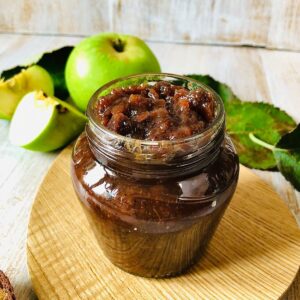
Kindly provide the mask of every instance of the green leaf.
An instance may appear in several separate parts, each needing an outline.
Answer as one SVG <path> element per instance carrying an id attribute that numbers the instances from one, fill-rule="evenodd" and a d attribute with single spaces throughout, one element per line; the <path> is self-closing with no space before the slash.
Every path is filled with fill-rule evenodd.
<path id="1" fill-rule="evenodd" d="M 66 63 L 69 55 L 74 47 L 68 46 L 49 53 L 45 53 L 39 60 L 37 64 L 45 68 L 50 74 L 53 80 L 55 89 L 55 96 L 61 99 L 66 99 L 70 96 L 66 86 L 64 72 Z"/>
<path id="2" fill-rule="evenodd" d="M 226 106 L 227 120 L 227 131 L 231 137 L 237 149 L 241 163 L 252 168 L 267 170 L 276 168 L 276 162 L 272 152 L 268 149 L 263 148 L 255 143 L 249 138 L 249 134 L 253 134 L 260 139 L 271 145 L 275 145 L 280 139 L 282 135 L 287 133 L 293 129 L 296 125 L 293 119 L 283 111 L 267 103 L 247 102 L 234 101 Z"/>
<path id="3" fill-rule="evenodd" d="M 300 123 L 292 132 L 291 132 L 283 136 L 279 141 L 273 151 L 277 164 L 278 168 L 285 178 L 292 183 L 295 188 L 300 192 Z"/>
<path id="4" fill-rule="evenodd" d="M 19 73 L 20 73 L 21 70 L 28 67 L 29 66 L 17 66 L 15 67 L 14 67 L 8 70 L 3 71 L 0 76 L 0 78 L 4 78 L 2 79 L 6 80 L 10 78 Z"/>
<path id="5" fill-rule="evenodd" d="M 207 85 L 216 91 L 223 100 L 226 114 L 227 131 L 232 139 L 239 155 L 240 162 L 248 167 L 265 170 L 276 168 L 276 162 L 273 153 L 268 149 L 262 147 L 250 139 L 249 134 L 254 134 L 255 136 L 271 145 L 275 145 L 280 140 L 281 136 L 292 130 L 296 125 L 293 119 L 286 113 L 270 104 L 258 102 L 245 102 L 240 100 L 226 84 L 218 82 L 208 75 L 186 75 Z"/>
<path id="6" fill-rule="evenodd" d="M 212 78 L 211 76 L 207 75 L 200 75 L 192 74 L 188 75 L 185 76 L 198 80 L 198 81 L 205 84 L 210 87 L 219 94 L 223 101 L 225 106 L 226 105 L 233 100 L 239 100 L 235 94 L 234 94 L 229 86 L 223 83 L 221 83 Z"/>
<path id="7" fill-rule="evenodd" d="M 51 52 L 45 53 L 40 56 L 34 61 L 27 65 L 21 66 L 17 66 L 10 69 L 2 72 L 0 77 L 6 80 L 18 73 L 23 69 L 28 67 L 31 65 L 36 64 L 41 66 L 47 70 L 50 74 L 53 80 L 55 89 L 55 96 L 61 99 L 65 100 L 69 97 L 69 93 L 66 86 L 64 74 L 65 66 L 69 55 L 73 48 L 72 46 L 68 46 L 55 50 Z"/>
<path id="8" fill-rule="evenodd" d="M 261 140 L 251 133 L 249 136 L 252 141 L 261 146 L 272 151 L 276 160 L 278 168 L 285 178 L 292 183 L 295 188 L 300 192 L 300 123 L 293 131 L 292 131 L 281 137 L 281 138 L 275 146 L 269 144 L 262 140 Z"/>
<path id="9" fill-rule="evenodd" d="M 283 136 L 281 138 L 277 144 L 276 143 L 276 148 L 287 149 L 296 149 L 300 150 L 300 124 L 298 124 L 296 128 L 294 130 Z"/>

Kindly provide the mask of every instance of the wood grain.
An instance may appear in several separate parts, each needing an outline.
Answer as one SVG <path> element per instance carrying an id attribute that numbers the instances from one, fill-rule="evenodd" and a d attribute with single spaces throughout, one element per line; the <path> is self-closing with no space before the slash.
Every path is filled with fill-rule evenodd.
<path id="1" fill-rule="evenodd" d="M 71 147 L 68 147 L 58 156 L 41 185 L 33 206 L 30 219 L 27 244 L 28 250 L 28 263 L 33 285 L 38 297 L 42 299 L 134 299 L 138 294 L 138 299 L 233 299 L 276 299 L 284 292 L 293 279 L 300 264 L 300 232 L 293 217 L 274 191 L 257 176 L 244 167 L 241 168 L 240 178 L 236 193 L 206 253 L 199 263 L 185 275 L 165 280 L 146 279 L 128 274 L 114 266 L 105 258 L 90 227 L 87 217 L 74 193 L 69 172 L 70 166 Z"/>
<path id="2" fill-rule="evenodd" d="M 300 54 L 288 51 L 282 51 L 237 47 L 182 45 L 167 43 L 148 43 L 161 63 L 163 71 L 181 74 L 194 73 L 208 74 L 232 87 L 235 93 L 244 100 L 255 100 L 269 102 L 284 109 L 300 123 Z M 27 272 L 25 246 L 30 208 L 38 186 L 42 180 L 46 171 L 57 153 L 45 154 L 30 152 L 10 145 L 8 138 L 9 123 L 5 121 L 0 121 L 0 263 L 0 268 L 4 270 L 12 281 L 18 300 L 34 299 L 30 280 Z M 70 36 L 66 37 L 7 34 L 0 34 L 0 71 L 30 60 L 39 53 L 63 46 L 77 43 L 81 38 Z M 262 178 L 267 181 L 287 204 L 300 224 L 300 193 L 294 190 L 288 182 L 277 172 L 269 172 L 255 171 Z M 298 284 L 300 284 L 300 276 L 298 276 Z"/>
<path id="3" fill-rule="evenodd" d="M 154 41 L 215 44 L 242 45 L 252 45 L 270 48 L 300 50 L 300 2 L 296 0 L 268 0 L 264 1 L 254 0 L 237 1 L 233 0 L 224 1 L 220 0 L 191 0 L 187 1 L 169 0 L 138 0 L 67 0 L 42 1 L 36 0 L 17 0 L 9 2 L 0 0 L 0 32 L 14 32 L 36 34 L 46 34 L 89 35 L 104 31 L 115 31 L 138 35 L 142 38 Z"/>

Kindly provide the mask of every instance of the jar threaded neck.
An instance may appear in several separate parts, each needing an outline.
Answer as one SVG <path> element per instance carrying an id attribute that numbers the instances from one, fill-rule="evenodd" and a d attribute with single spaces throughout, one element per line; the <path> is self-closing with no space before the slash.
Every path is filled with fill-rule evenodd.
<path id="1" fill-rule="evenodd" d="M 141 74 L 117 80 L 103 87 L 96 91 L 91 100 L 87 112 L 89 119 L 86 129 L 87 138 L 95 158 L 105 166 L 117 171 L 125 176 L 131 176 L 139 178 L 167 178 L 188 175 L 204 167 L 214 160 L 218 154 L 225 135 L 225 117 L 223 103 L 219 96 L 213 91 L 204 85 L 196 81 L 186 77 L 169 74 Z M 206 90 L 213 94 L 216 102 L 216 115 L 214 120 L 200 133 L 182 139 L 154 141 L 134 139 L 123 136 L 109 130 L 105 127 L 97 122 L 97 119 L 92 108 L 99 96 L 105 95 L 114 88 L 133 83 L 136 78 L 139 82 L 144 78 L 149 82 L 155 82 L 163 80 L 167 80 L 174 82 L 184 82 L 184 85 L 192 89 L 201 88 Z"/>

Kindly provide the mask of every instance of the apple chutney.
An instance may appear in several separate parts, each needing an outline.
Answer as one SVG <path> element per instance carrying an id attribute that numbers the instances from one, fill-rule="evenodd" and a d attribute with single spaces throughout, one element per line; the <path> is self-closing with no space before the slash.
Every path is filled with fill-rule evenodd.
<path id="1" fill-rule="evenodd" d="M 169 74 L 141 74 L 112 81 L 96 91 L 89 103 L 87 113 L 89 120 L 85 131 L 78 139 L 73 149 L 71 169 L 74 187 L 102 250 L 112 263 L 130 273 L 146 277 L 168 277 L 181 274 L 200 259 L 212 237 L 228 205 L 236 187 L 239 171 L 238 157 L 231 141 L 225 132 L 225 114 L 222 101 L 216 93 L 201 83 L 186 77 Z"/>

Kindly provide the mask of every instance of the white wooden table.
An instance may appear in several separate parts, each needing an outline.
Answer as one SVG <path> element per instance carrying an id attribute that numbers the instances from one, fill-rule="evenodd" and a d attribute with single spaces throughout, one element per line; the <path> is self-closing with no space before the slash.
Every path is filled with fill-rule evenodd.
<path id="1" fill-rule="evenodd" d="M 261 48 L 188 45 L 164 43 L 149 43 L 161 63 L 162 71 L 181 74 L 196 73 L 209 74 L 215 78 L 230 85 L 238 96 L 245 100 L 270 102 L 287 111 L 298 123 L 300 119 L 300 53 L 287 51 L 266 50 Z M 15 288 L 17 299 L 30 299 L 34 298 L 26 265 L 26 235 L 30 209 L 37 189 L 57 153 L 34 153 L 9 145 L 8 136 L 9 123 L 1 120 L 0 125 L 0 269 L 4 270 L 10 278 Z M 23 35 L 13 34 L 0 34 L 0 71 L 25 62 L 39 53 L 66 45 L 76 44 L 81 38 L 68 36 Z M 270 183 L 288 205 L 300 224 L 300 194 L 293 189 L 278 172 L 255 171 L 265 180 Z"/>

